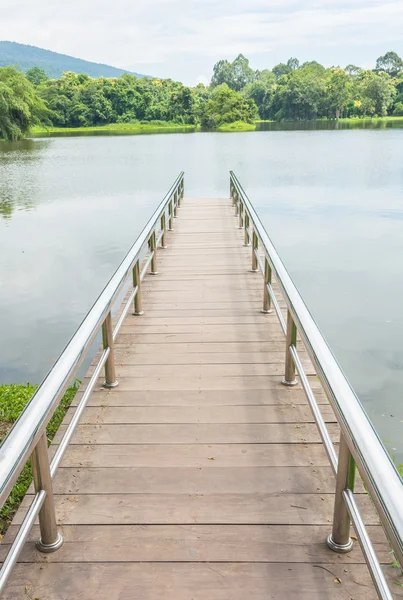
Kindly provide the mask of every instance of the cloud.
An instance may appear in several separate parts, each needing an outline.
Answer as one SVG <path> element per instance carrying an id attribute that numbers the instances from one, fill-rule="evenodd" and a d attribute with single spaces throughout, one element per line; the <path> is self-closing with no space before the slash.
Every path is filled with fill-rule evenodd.
<path id="1" fill-rule="evenodd" d="M 114 4 L 104 0 L 72 0 L 68 3 L 22 0 L 17 4 L 8 0 L 3 0 L 0 39 L 10 39 L 47 48 L 98 62 L 104 62 L 118 66 L 179 77 L 184 74 L 195 79 L 197 73 L 210 73 L 212 64 L 221 57 L 234 57 L 241 51 L 251 59 L 265 55 L 273 59 L 279 54 L 284 61 L 291 53 L 302 55 L 310 53 L 313 58 L 318 48 L 331 63 L 340 63 L 350 47 L 352 55 L 362 56 L 364 48 L 385 46 L 383 51 L 393 48 L 402 51 L 403 3 L 399 0 L 353 0 L 223 0 L 115 0 Z"/>

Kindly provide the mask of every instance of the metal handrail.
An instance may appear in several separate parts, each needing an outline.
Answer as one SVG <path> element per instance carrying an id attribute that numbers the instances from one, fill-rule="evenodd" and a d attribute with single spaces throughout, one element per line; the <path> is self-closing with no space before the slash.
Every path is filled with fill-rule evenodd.
<path id="1" fill-rule="evenodd" d="M 30 456 L 32 461 L 35 490 L 35 497 L 0 570 L 0 593 L 2 592 L 35 520 L 39 514 L 41 537 L 37 544 L 38 548 L 44 552 L 52 552 L 62 546 L 63 540 L 56 526 L 52 482 L 84 408 L 102 370 L 105 366 L 105 387 L 115 387 L 118 383 L 115 375 L 114 352 L 114 340 L 133 301 L 135 314 L 142 314 L 141 299 L 141 283 L 150 264 L 152 274 L 156 274 L 157 247 L 165 248 L 166 224 L 168 220 L 168 230 L 173 230 L 173 220 L 177 215 L 184 193 L 184 173 L 182 172 L 177 178 L 77 330 L 63 352 L 0 446 L 0 506 L 4 504 L 13 486 Z M 47 448 L 46 427 L 66 390 L 70 384 L 96 336 L 102 328 L 104 349 L 50 465 Z M 112 307 L 131 275 L 133 279 L 133 289 L 113 330 L 112 324 Z M 143 269 L 139 266 L 146 246 L 148 252 Z"/>
<path id="2" fill-rule="evenodd" d="M 346 377 L 308 310 L 242 186 L 231 170 L 230 175 L 230 195 L 235 208 L 235 213 L 245 230 L 245 245 L 252 243 L 252 271 L 260 270 L 264 277 L 264 293 L 263 312 L 271 312 L 272 303 L 284 329 L 285 322 L 271 283 L 274 274 L 287 307 L 286 352 L 285 385 L 294 385 L 296 368 L 310 405 L 331 465 L 336 475 L 336 488 L 333 529 L 328 539 L 328 546 L 337 553 L 350 551 L 353 543 L 350 537 L 350 518 L 353 524 L 379 597 L 388 599 L 392 597 L 355 500 L 353 492 L 355 465 L 375 506 L 388 539 L 399 562 L 403 566 L 403 487 L 401 478 Z M 337 457 L 312 389 L 303 368 L 296 345 L 297 331 L 310 357 L 336 416 L 341 431 L 339 456 Z M 260 256 L 260 249 L 264 255 L 265 267 Z"/>

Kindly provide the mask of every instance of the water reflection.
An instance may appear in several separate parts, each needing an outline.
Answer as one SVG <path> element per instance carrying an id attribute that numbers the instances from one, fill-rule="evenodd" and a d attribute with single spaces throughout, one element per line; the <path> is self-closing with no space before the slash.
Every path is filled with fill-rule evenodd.
<path id="1" fill-rule="evenodd" d="M 403 119 L 389 119 L 378 119 L 374 120 L 368 119 L 334 120 L 298 121 L 264 122 L 258 122 L 256 125 L 256 131 L 304 131 L 327 130 L 373 129 L 390 129 L 403 128 Z"/>
<path id="2" fill-rule="evenodd" d="M 36 199 L 38 195 L 38 186 L 40 185 L 38 163 L 42 158 L 50 142 L 48 141 L 36 141 L 29 139 L 16 142 L 5 142 L 0 140 L 0 215 L 6 220 L 10 220 L 15 210 L 31 210 L 35 207 Z"/>

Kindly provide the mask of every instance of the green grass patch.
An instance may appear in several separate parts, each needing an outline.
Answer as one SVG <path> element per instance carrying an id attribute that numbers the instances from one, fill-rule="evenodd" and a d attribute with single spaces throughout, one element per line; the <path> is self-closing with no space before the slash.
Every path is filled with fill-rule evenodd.
<path id="1" fill-rule="evenodd" d="M 0 442 L 3 441 L 10 429 L 32 397 L 38 386 L 27 383 L 28 384 L 10 385 L 0 385 Z M 32 480 L 31 462 L 28 461 L 13 488 L 6 502 L 0 510 L 0 535 L 4 533 L 15 514 Z M 68 389 L 62 399 L 47 427 L 47 431 L 48 445 L 52 441 L 78 389 L 80 383 L 77 379 Z"/>
<path id="2" fill-rule="evenodd" d="M 163 133 L 180 132 L 189 132 L 196 131 L 196 125 L 187 125 L 170 122 L 158 121 L 151 121 L 149 122 L 115 123 L 93 127 L 79 127 L 75 128 L 67 127 L 49 127 L 39 126 L 31 128 L 31 136 L 37 137 L 57 135 L 104 134 L 135 134 L 159 132 Z"/>
<path id="3" fill-rule="evenodd" d="M 218 131 L 225 132 L 238 132 L 251 131 L 255 131 L 256 127 L 255 123 L 249 123 L 242 121 L 236 121 L 236 122 L 224 124 L 218 127 Z"/>

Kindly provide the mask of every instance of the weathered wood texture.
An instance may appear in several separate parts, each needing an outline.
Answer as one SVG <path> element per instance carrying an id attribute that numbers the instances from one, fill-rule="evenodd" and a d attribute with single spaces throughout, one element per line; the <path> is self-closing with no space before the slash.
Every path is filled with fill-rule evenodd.
<path id="1" fill-rule="evenodd" d="M 116 342 L 117 372 L 120 386 L 106 391 L 99 383 L 87 405 L 54 483 L 57 516 L 66 542 L 60 551 L 49 555 L 40 554 L 33 545 L 39 530 L 35 525 L 4 596 L 5 600 L 63 600 L 105 598 L 112 600 L 197 600 L 324 599 L 377 598 L 358 544 L 347 556 L 330 552 L 324 542 L 331 529 L 334 479 L 302 387 L 286 388 L 280 384 L 284 369 L 285 340 L 275 314 L 261 314 L 263 285 L 262 275 L 251 272 L 251 249 L 243 246 L 243 236 L 228 199 L 185 200 L 173 232 L 167 233 L 168 249 L 158 251 L 158 276 L 147 276 L 143 283 L 143 317 L 127 316 Z M 395 577 L 387 543 L 361 484 L 356 497 L 380 558 L 391 579 Z M 307 356 L 301 355 L 334 442 L 338 440 L 338 425 Z M 14 537 L 32 498 L 30 489 L 0 548 L 1 559 Z M 53 443 L 57 445 L 83 393 L 81 389 Z M 392 585 L 397 596 L 401 588 Z"/>

